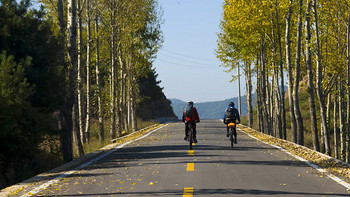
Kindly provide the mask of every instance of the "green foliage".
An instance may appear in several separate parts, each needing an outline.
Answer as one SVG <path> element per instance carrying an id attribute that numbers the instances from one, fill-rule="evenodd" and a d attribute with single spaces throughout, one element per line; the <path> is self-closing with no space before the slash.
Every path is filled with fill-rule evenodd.
<path id="1" fill-rule="evenodd" d="M 163 92 L 161 87 L 159 85 L 160 81 L 157 81 L 157 75 L 154 70 L 150 70 L 146 78 L 143 76 L 139 78 L 138 82 L 140 89 L 140 96 L 141 100 L 138 106 L 137 111 L 137 116 L 145 120 L 149 119 L 153 119 L 163 117 L 175 117 L 173 110 L 170 105 L 170 101 L 166 98 Z"/>
<path id="2" fill-rule="evenodd" d="M 62 68 L 58 65 L 56 52 L 59 47 L 57 40 L 53 35 L 51 31 L 51 24 L 41 18 L 43 14 L 42 10 L 29 10 L 30 0 L 21 1 L 19 4 L 15 1 L 7 0 L 0 3 L 0 108 L 0 188 L 21 180 L 47 169 L 47 163 L 41 162 L 39 158 L 51 158 L 51 161 L 59 161 L 59 156 L 56 150 L 51 149 L 47 151 L 45 141 L 55 141 L 57 132 L 57 122 L 54 112 L 58 110 L 62 101 L 62 89 L 64 86 Z"/>

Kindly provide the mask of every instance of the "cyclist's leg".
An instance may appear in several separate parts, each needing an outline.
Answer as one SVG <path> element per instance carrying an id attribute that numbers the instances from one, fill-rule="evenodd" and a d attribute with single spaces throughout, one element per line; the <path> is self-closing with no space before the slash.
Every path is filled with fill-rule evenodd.
<path id="1" fill-rule="evenodd" d="M 234 138 L 234 142 L 237 143 L 237 136 L 236 127 L 234 127 L 233 132 Z"/>
<path id="2" fill-rule="evenodd" d="M 229 137 L 229 131 L 230 127 L 229 129 L 228 124 L 226 124 L 227 129 L 227 133 L 226 136 Z"/>
<path id="3" fill-rule="evenodd" d="M 183 139 L 187 140 L 188 136 L 188 126 L 189 122 L 185 122 L 185 138 Z"/>
<path id="4" fill-rule="evenodd" d="M 196 128 L 195 123 L 192 124 L 195 125 L 191 128 L 193 128 L 193 134 L 194 142 L 197 143 L 197 137 L 196 136 L 197 132 Z"/>

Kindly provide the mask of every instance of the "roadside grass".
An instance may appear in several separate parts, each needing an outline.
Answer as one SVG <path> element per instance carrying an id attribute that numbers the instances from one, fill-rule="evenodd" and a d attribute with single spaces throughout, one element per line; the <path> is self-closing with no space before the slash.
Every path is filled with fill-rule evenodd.
<path id="1" fill-rule="evenodd" d="M 245 132 L 257 138 L 270 144 L 276 145 L 281 147 L 285 149 L 289 152 L 300 157 L 305 159 L 311 162 L 332 173 L 347 179 L 348 183 L 350 180 L 350 164 L 340 161 L 328 156 L 303 146 L 298 145 L 289 141 L 284 140 L 268 135 L 264 134 L 246 126 L 238 125 L 239 128 Z"/>

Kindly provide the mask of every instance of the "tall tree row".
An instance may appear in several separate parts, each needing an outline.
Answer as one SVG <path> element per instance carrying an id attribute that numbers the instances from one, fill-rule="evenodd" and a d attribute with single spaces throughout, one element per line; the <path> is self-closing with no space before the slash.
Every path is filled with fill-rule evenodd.
<path id="1" fill-rule="evenodd" d="M 57 127 L 57 120 L 59 116 L 57 111 L 61 110 L 63 115 L 68 115 L 62 104 L 64 101 L 63 97 L 68 89 L 64 89 L 65 85 L 63 75 L 63 68 L 60 59 L 64 55 L 64 51 L 59 50 L 63 40 L 52 34 L 51 23 L 43 17 L 45 14 L 42 9 L 35 10 L 30 7 L 31 4 L 29 0 L 18 1 L 12 0 L 0 0 L 0 102 L 0 149 L 0 187 L 2 188 L 14 183 L 19 180 L 33 175 L 33 169 L 38 169 L 47 170 L 47 166 L 41 161 L 50 161 L 59 164 L 58 158 L 59 154 L 59 147 L 54 144 L 48 148 L 45 142 L 52 141 L 58 141 L 59 131 Z M 63 139 L 69 136 L 61 135 Z M 70 152 L 67 148 L 64 152 Z M 62 132 L 66 128 L 61 128 Z M 49 149 L 47 152 L 45 148 Z"/>
<path id="2" fill-rule="evenodd" d="M 49 18 L 57 25 L 57 32 L 63 43 L 61 60 L 67 70 L 67 94 L 62 112 L 62 138 L 62 145 L 66 161 L 70 160 L 73 154 L 70 147 L 73 143 L 66 143 L 72 133 L 74 145 L 78 155 L 84 155 L 83 144 L 88 143 L 92 135 L 91 130 L 92 118 L 97 120 L 99 130 L 97 134 L 102 142 L 105 138 L 105 128 L 109 131 L 109 139 L 114 139 L 126 132 L 135 131 L 137 127 L 136 108 L 140 100 L 137 83 L 139 78 L 146 75 L 150 72 L 155 55 L 162 42 L 162 36 L 160 30 L 160 10 L 155 0 L 130 0 L 126 1 L 110 0 L 99 1 L 93 0 L 57 0 L 57 2 L 42 0 Z"/>
<path id="3" fill-rule="evenodd" d="M 237 65 L 241 65 L 245 73 L 247 97 L 255 90 L 257 97 L 256 116 L 248 115 L 248 124 L 252 126 L 253 120 L 258 120 L 253 124 L 262 132 L 281 138 L 290 140 L 301 145 L 307 145 L 317 150 L 349 162 L 350 108 L 349 82 L 350 70 L 349 50 L 350 2 L 346 0 L 327 1 L 323 0 L 225 0 L 223 4 L 223 16 L 221 22 L 221 31 L 218 35 L 217 57 L 222 61 L 222 66 L 226 67 L 228 71 L 235 69 Z M 256 84 L 253 91 L 251 87 L 252 82 Z M 248 109 L 253 107 L 248 100 Z M 307 109 L 303 104 L 308 102 Z"/>
<path id="4" fill-rule="evenodd" d="M 156 80 L 156 74 L 152 66 L 155 55 L 162 42 L 162 35 L 160 31 L 161 13 L 156 0 L 100 0 L 42 0 L 40 7 L 36 2 L 29 0 L 0 0 L 0 142 L 0 189 L 55 167 L 86 153 L 84 149 L 91 142 L 98 146 L 102 146 L 121 135 L 138 129 L 137 118 L 155 118 L 164 113 L 169 116 L 175 116 L 170 108 L 170 103 L 165 97 Z M 139 103 L 144 103 L 144 98 L 163 102 L 161 110 L 153 116 L 144 117 L 151 109 L 144 110 L 139 113 L 135 111 L 140 110 Z"/>

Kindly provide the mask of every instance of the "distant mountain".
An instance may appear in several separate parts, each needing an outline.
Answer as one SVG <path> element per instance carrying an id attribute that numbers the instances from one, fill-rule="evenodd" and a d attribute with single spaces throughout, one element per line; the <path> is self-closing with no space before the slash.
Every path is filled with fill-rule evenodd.
<path id="1" fill-rule="evenodd" d="M 222 119 L 224 114 L 224 111 L 227 107 L 230 101 L 235 103 L 235 106 L 238 110 L 238 97 L 234 97 L 236 98 L 227 99 L 222 101 L 206 102 L 198 103 L 194 103 L 194 105 L 197 109 L 200 117 L 202 119 Z M 171 105 L 176 116 L 180 119 L 182 118 L 182 111 L 186 104 L 187 103 L 183 101 L 178 99 L 168 99 L 171 101 Z M 247 114 L 247 111 L 246 96 L 242 96 L 241 99 L 242 104 L 241 105 L 241 112 L 243 116 Z"/>

